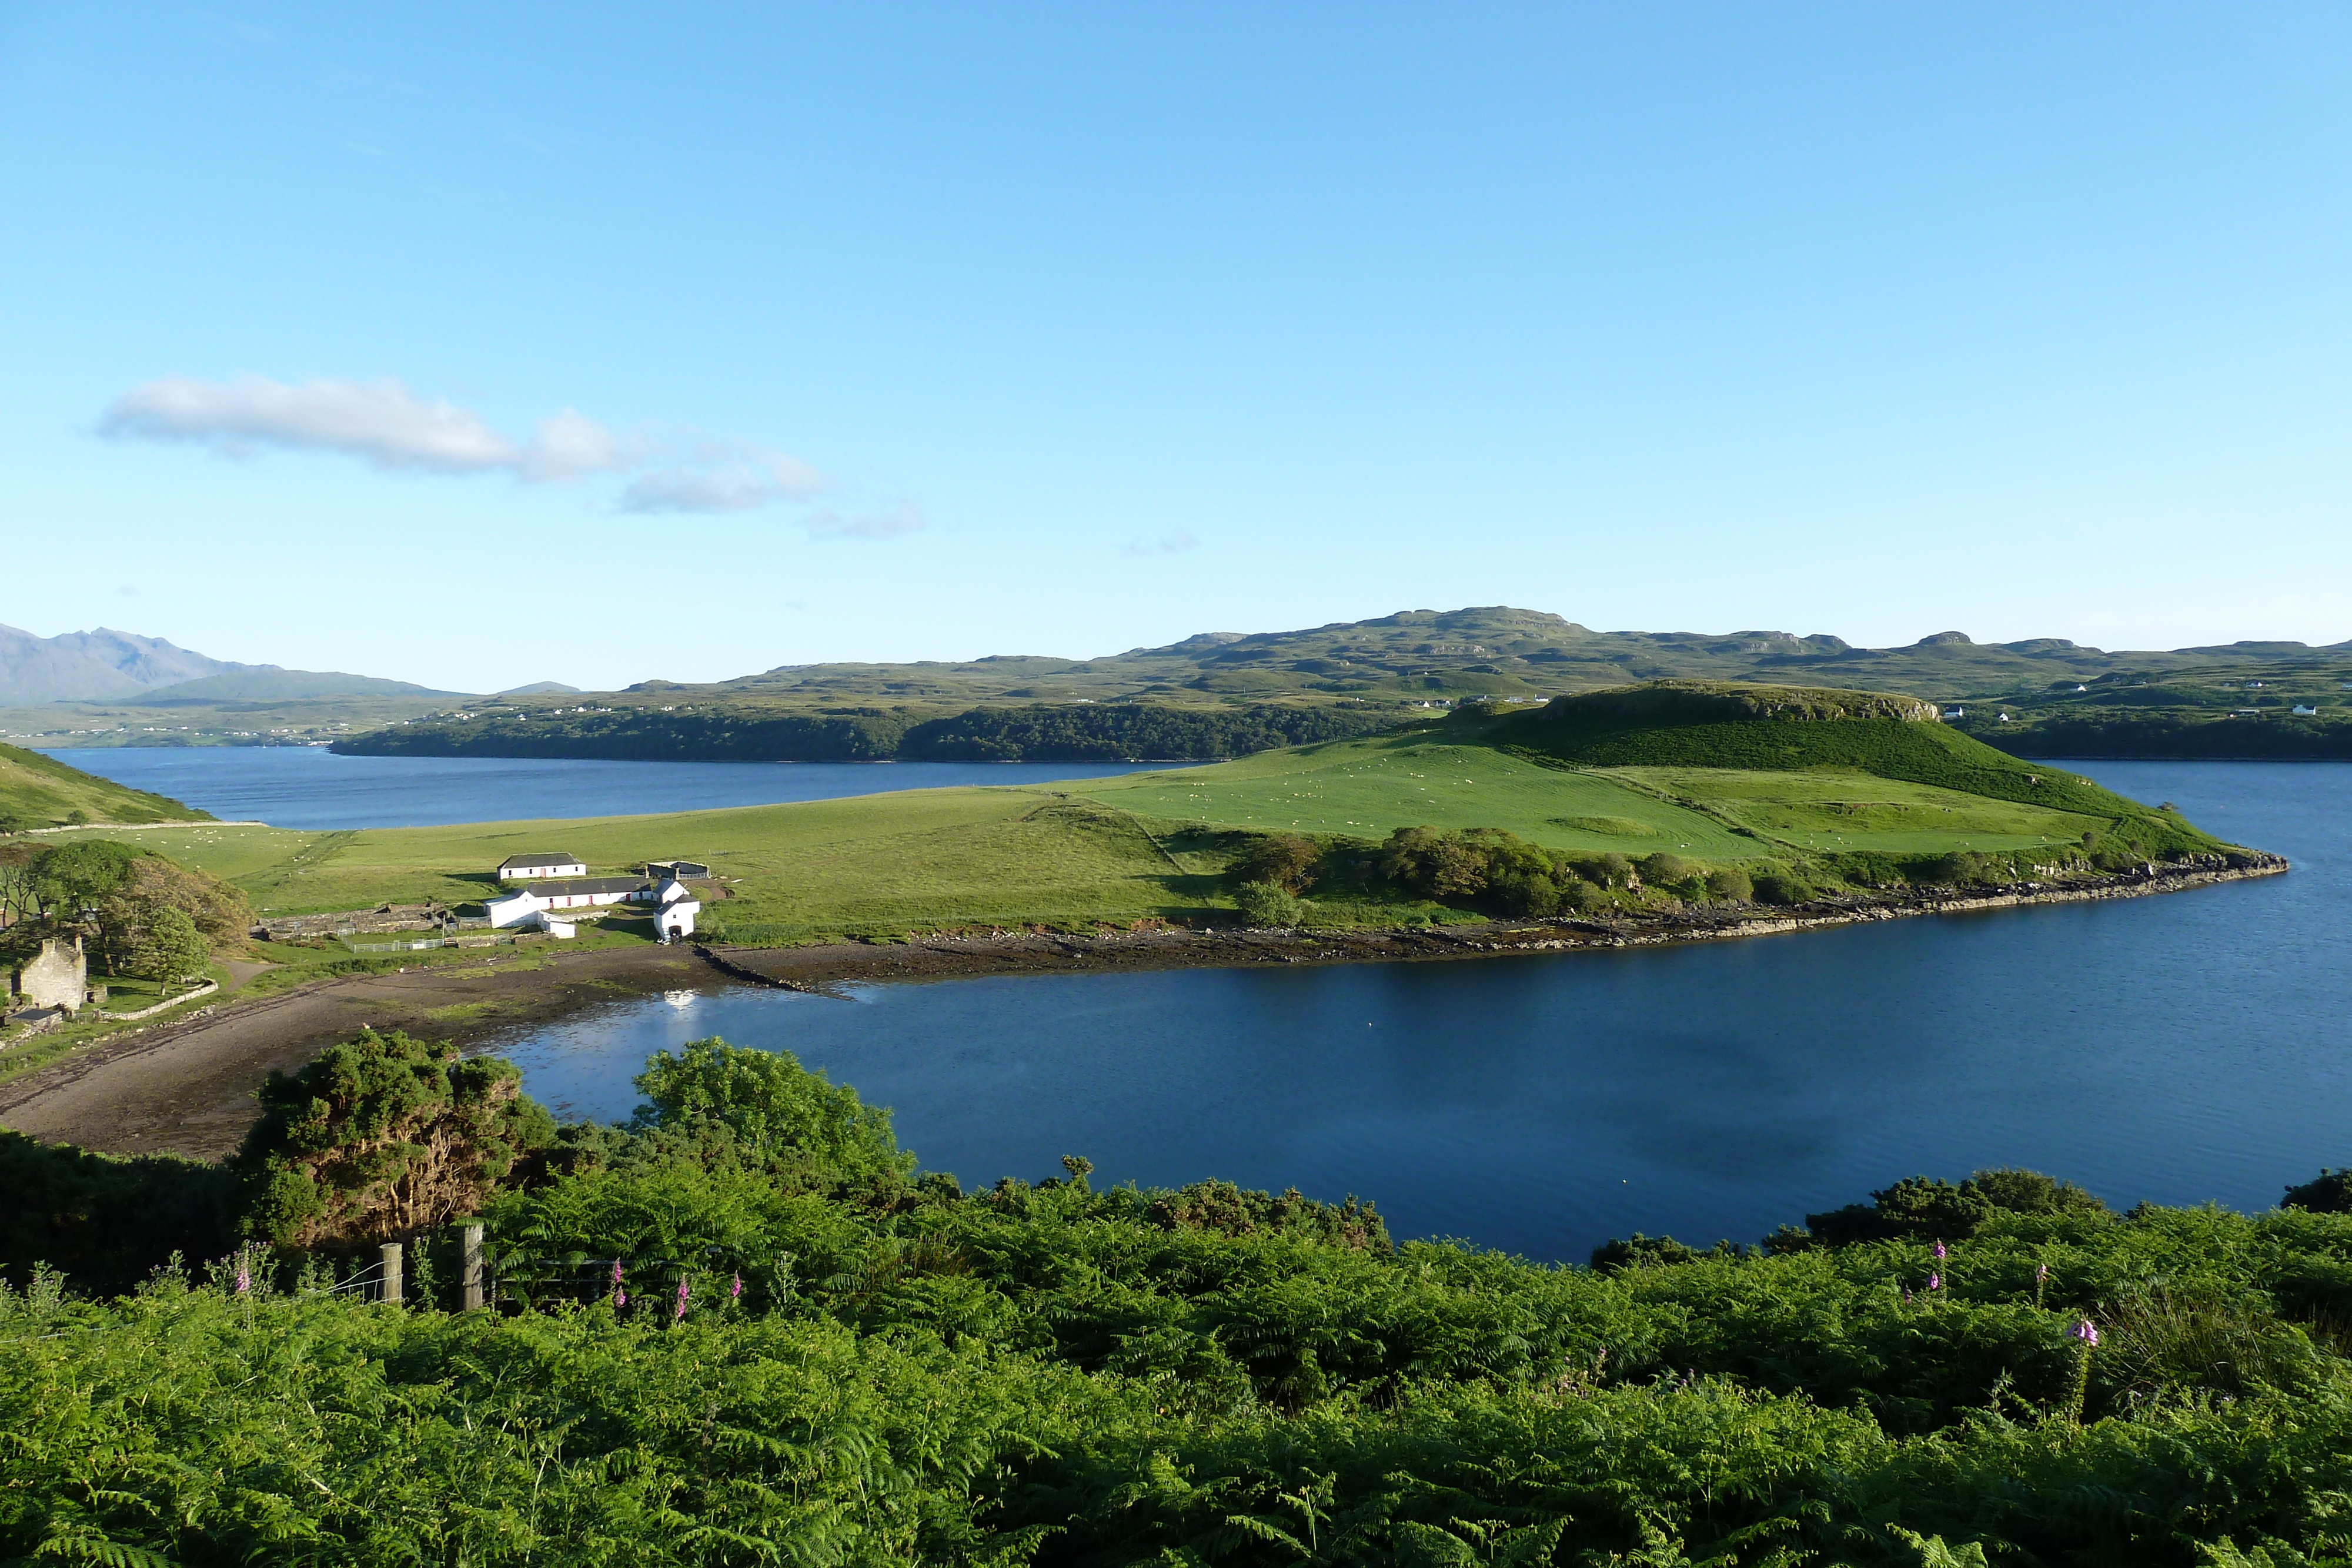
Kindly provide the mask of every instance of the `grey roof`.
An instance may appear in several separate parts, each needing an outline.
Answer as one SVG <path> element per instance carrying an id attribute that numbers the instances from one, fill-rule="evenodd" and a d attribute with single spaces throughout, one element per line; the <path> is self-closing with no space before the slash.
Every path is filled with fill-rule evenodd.
<path id="1" fill-rule="evenodd" d="M 498 869 L 504 871 L 509 867 L 584 863 L 570 853 L 562 852 L 542 852 L 539 853 L 511 855 L 502 862 Z"/>
<path id="2" fill-rule="evenodd" d="M 630 892 L 646 886 L 644 879 L 636 877 L 608 877 L 572 879 L 528 883 L 524 891 L 543 897 Z"/>

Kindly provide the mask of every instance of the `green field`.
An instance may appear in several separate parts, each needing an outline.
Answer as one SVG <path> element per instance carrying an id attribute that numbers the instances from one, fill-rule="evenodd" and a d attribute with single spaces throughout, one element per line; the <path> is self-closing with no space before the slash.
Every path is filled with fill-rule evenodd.
<path id="1" fill-rule="evenodd" d="M 1664 849 L 1705 858 L 1740 858 L 1759 850 L 1710 817 L 1651 796 L 1601 774 L 1545 767 L 1480 745 L 1445 743 L 1424 732 L 1266 753 L 1212 767 L 1117 778 L 1065 786 L 1097 800 L 1152 818 L 1251 830 L 1381 839 L 1401 827 L 1503 828 L 1546 847 L 1644 854 Z"/>
<path id="2" fill-rule="evenodd" d="M 471 902 L 496 889 L 494 866 L 516 851 L 556 849 L 580 856 L 596 875 L 629 873 L 645 860 L 688 856 L 705 861 L 739 895 L 706 909 L 705 920 L 837 932 L 976 924 L 1130 922 L 1213 903 L 1217 857 L 1175 864 L 1128 815 L 1039 789 L 956 789 L 678 814 L 339 832 L 219 827 L 178 827 L 106 831 L 236 883 L 263 915 L 345 909 L 390 901 Z"/>
<path id="3" fill-rule="evenodd" d="M 132 789 L 79 770 L 33 751 L 0 744 L 0 831 L 56 826 L 79 819 L 95 822 L 137 822 L 181 820 L 209 821 L 208 815 L 162 796 Z"/>
<path id="4" fill-rule="evenodd" d="M 387 901 L 475 902 L 496 889 L 493 867 L 516 851 L 566 851 L 599 874 L 628 873 L 646 860 L 688 857 L 709 862 L 734 897 L 711 901 L 703 921 L 733 939 L 760 942 L 981 925 L 1087 925 L 1218 915 L 1233 908 L 1222 874 L 1256 833 L 1378 841 L 1402 828 L 1501 829 L 1555 852 L 1675 854 L 1703 863 L 1797 864 L 1848 851 L 1908 858 L 2113 842 L 2151 855 L 2218 847 L 2177 815 L 2134 803 L 2064 771 L 2018 760 L 1934 723 L 1879 717 L 1727 719 L 1725 705 L 1787 703 L 1773 688 L 1653 689 L 1562 701 L 1539 713 L 1467 713 L 1416 730 L 1275 751 L 1213 766 L 1039 787 L 921 790 L 824 801 L 658 815 L 326 833 L 196 823 L 107 831 L 236 883 L 262 915 L 359 908 Z M 1885 699 L 1821 691 L 1803 700 L 1858 713 Z M 1378 903 L 1336 918 L 1391 919 Z"/>
<path id="5" fill-rule="evenodd" d="M 1901 854 L 1935 853 L 1958 849 L 1978 851 L 2030 850 L 2109 828 L 2111 818 L 2048 809 L 1882 778 L 1857 771 L 1757 771 L 1724 769 L 1632 768 L 1605 773 L 1671 797 L 1692 800 L 1717 818 L 1748 829 L 1760 839 L 1812 851 L 1873 851 Z"/>

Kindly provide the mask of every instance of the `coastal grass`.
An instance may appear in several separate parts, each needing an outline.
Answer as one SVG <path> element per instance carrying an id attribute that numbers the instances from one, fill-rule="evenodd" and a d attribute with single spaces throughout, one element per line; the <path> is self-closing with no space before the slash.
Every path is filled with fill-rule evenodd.
<path id="1" fill-rule="evenodd" d="M 2063 771 L 2020 761 L 1931 724 L 1868 721 L 1698 725 L 1648 737 L 1622 726 L 1601 735 L 1518 716 L 1460 718 L 1423 729 L 1270 752 L 1209 767 L 1033 787 L 945 789 L 692 812 L 340 831 L 238 827 L 209 822 L 87 831 L 139 843 L 237 884 L 263 915 L 369 907 L 385 902 L 473 903 L 499 890 L 494 866 L 515 852 L 562 850 L 599 874 L 626 874 L 646 861 L 683 856 L 707 862 L 730 896 L 708 902 L 701 925 L 724 939 L 761 944 L 965 927 L 1086 927 L 1220 916 L 1233 908 L 1223 873 L 1253 833 L 1292 833 L 1372 841 L 1402 828 L 1502 829 L 1554 851 L 1675 854 L 1701 862 L 1771 862 L 1851 851 L 1914 855 L 2076 847 L 2113 833 L 2166 847 L 2215 844 L 2175 814 L 2150 810 Z M 1600 751 L 1618 765 L 1589 767 L 1528 745 L 1531 733 L 1561 749 Z M 1694 750 L 1763 765 L 1712 768 L 1679 758 Z M 1888 777 L 1864 762 L 1930 779 Z"/>
<path id="2" fill-rule="evenodd" d="M 1672 798 L 1688 799 L 1713 816 L 1791 847 L 1823 852 L 1866 851 L 1900 854 L 2032 850 L 2056 844 L 2079 844 L 2082 833 L 2105 831 L 2112 818 L 2053 810 L 1844 770 L 1770 771 L 1690 768 L 1622 768 L 1607 775 Z"/>
<path id="3" fill-rule="evenodd" d="M 36 752 L 13 746 L 0 745 L 0 831 L 61 826 L 79 820 L 95 822 L 131 823 L 169 821 L 210 821 L 209 815 L 163 796 L 131 789 L 85 772 Z"/>
<path id="4" fill-rule="evenodd" d="M 515 852 L 556 849 L 580 857 L 593 874 L 626 874 L 646 860 L 688 856 L 706 862 L 735 896 L 706 905 L 703 925 L 758 930 L 764 941 L 820 933 L 853 934 L 960 925 L 1121 924 L 1226 906 L 1215 883 L 1223 859 L 1213 853 L 1171 855 L 1129 814 L 1049 789 L 963 788 L 684 813 L 331 832 L 266 829 L 160 829 L 103 831 L 233 881 L 264 915 L 361 908 L 385 902 L 474 902 L 498 890 L 494 866 Z"/>
<path id="5" fill-rule="evenodd" d="M 1664 850 L 1712 860 L 1757 855 L 1759 847 L 1708 816 L 1599 773 L 1570 771 L 1510 755 L 1483 744 L 1453 742 L 1443 731 L 1376 737 L 1267 753 L 1210 767 L 1070 783 L 1063 788 L 1150 818 L 1253 831 L 1384 839 L 1399 827 L 1500 828 L 1552 849 L 1644 853 Z"/>

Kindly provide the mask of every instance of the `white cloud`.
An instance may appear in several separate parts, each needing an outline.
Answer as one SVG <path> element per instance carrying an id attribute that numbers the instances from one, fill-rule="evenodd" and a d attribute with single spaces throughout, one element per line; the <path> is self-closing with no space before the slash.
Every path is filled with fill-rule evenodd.
<path id="1" fill-rule="evenodd" d="M 803 520 L 813 538 L 887 538 L 923 530 L 929 522 L 918 505 L 903 502 L 885 511 L 850 518 L 832 511 L 814 512 Z"/>
<path id="2" fill-rule="evenodd" d="M 174 377 L 143 383 L 114 401 L 100 420 L 99 432 L 110 438 L 189 443 L 239 459 L 265 449 L 321 451 L 353 456 L 382 469 L 453 475 L 501 473 L 530 483 L 573 481 L 593 474 L 640 470 L 624 490 L 618 505 L 627 512 L 724 513 L 811 498 L 826 489 L 826 477 L 803 459 L 746 443 L 698 439 L 686 445 L 622 434 L 570 407 L 537 422 L 529 439 L 515 441 L 462 405 L 420 397 L 397 380 L 320 380 L 295 385 L 250 375 L 222 382 Z M 864 519 L 839 531 L 873 537 L 907 528 L 887 519 Z"/>
<path id="3" fill-rule="evenodd" d="M 782 500 L 805 500 L 825 488 L 824 476 L 809 465 L 787 454 L 708 443 L 689 459 L 641 475 L 626 487 L 619 503 L 625 511 L 713 513 L 747 510 Z"/>
<path id="4" fill-rule="evenodd" d="M 568 409 L 540 423 L 530 442 L 514 443 L 471 411 L 447 402 L 420 398 L 397 381 L 319 381 L 295 385 L 249 375 L 226 383 L 175 378 L 146 382 L 118 398 L 100 419 L 100 433 L 116 438 L 189 442 L 226 455 L 243 457 L 262 447 L 336 452 L 386 469 L 455 474 L 505 472 L 528 480 L 566 479 L 627 465 L 626 444 L 600 423 Z"/>

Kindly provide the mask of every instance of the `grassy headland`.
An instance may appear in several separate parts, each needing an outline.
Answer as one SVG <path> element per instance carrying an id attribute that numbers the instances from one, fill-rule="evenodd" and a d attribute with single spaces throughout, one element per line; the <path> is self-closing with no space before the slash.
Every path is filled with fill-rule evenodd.
<path id="1" fill-rule="evenodd" d="M 160 795 L 131 789 L 79 770 L 33 751 L 0 744 L 0 832 L 79 823 L 129 823 L 167 821 L 211 821 L 211 815 Z"/>
<path id="2" fill-rule="evenodd" d="M 1216 766 L 1037 788 L 957 789 L 675 814 L 325 833 L 205 825 L 149 829 L 121 835 L 235 883 L 262 914 L 354 908 L 386 901 L 476 901 L 495 886 L 491 867 L 514 851 L 562 848 L 604 873 L 680 855 L 709 862 L 730 895 L 705 910 L 704 926 L 724 938 L 751 944 L 966 927 L 1130 925 L 1153 919 L 1231 924 L 1235 889 L 1227 873 L 1276 836 L 1364 865 L 1401 830 L 1488 836 L 1561 859 L 1547 874 L 1591 879 L 1614 910 L 1637 914 L 1655 902 L 1622 862 L 1666 855 L 1646 876 L 1690 899 L 1712 869 L 1802 890 L 2026 878 L 2072 867 L 2086 872 L 2217 852 L 2226 847 L 2172 813 L 2137 804 L 2075 776 L 1997 752 L 1937 723 L 1914 700 L 1856 693 L 1683 683 L 1567 697 L 1534 712 L 1489 704 L 1401 731 L 1273 751 Z M 1321 920 L 1376 924 L 1484 908 L 1470 882 L 1415 886 L 1367 874 L 1316 913 Z M 1714 883 L 1718 895 L 1738 902 L 1738 878 Z"/>

